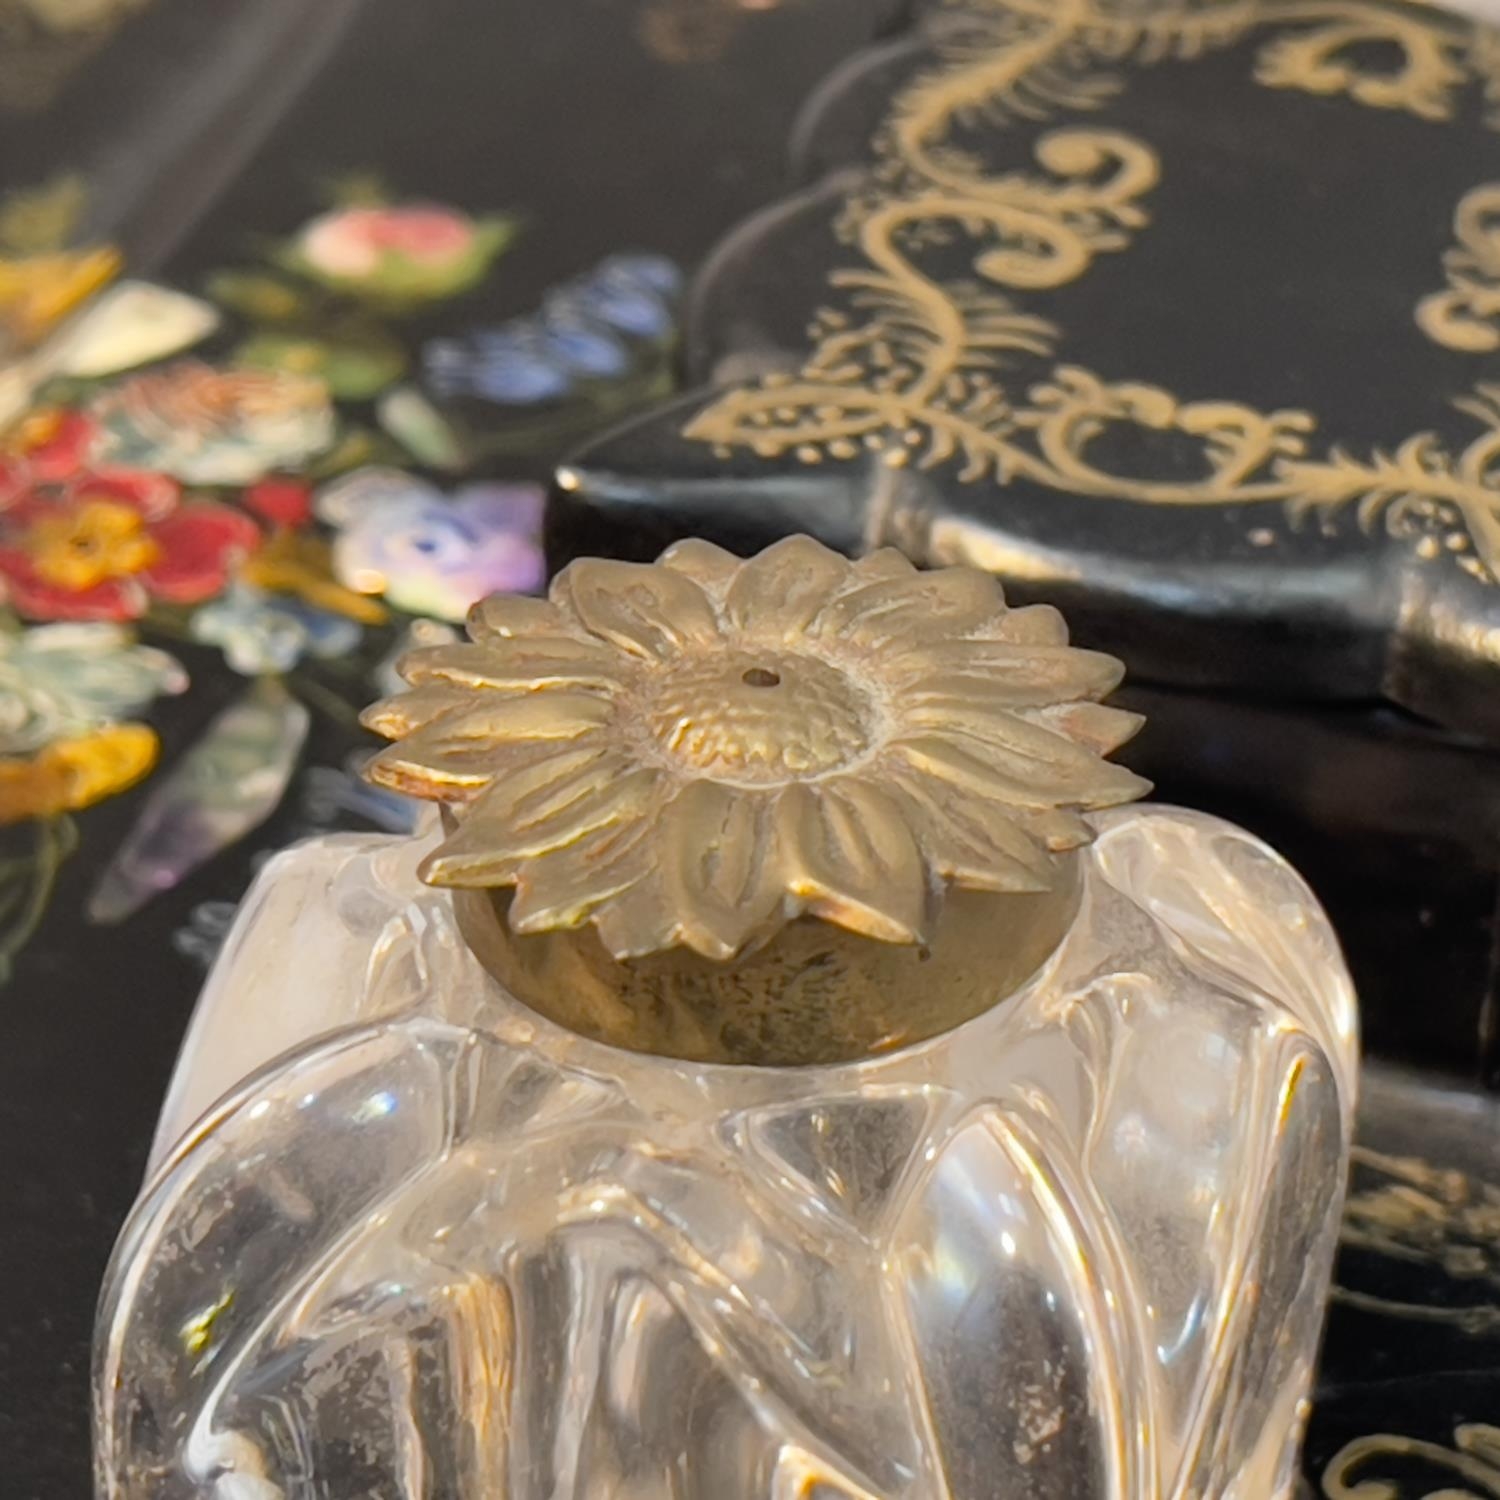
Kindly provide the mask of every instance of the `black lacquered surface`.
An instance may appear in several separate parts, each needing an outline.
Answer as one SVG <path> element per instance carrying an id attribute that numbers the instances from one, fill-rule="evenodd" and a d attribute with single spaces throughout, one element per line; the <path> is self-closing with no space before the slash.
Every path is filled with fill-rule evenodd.
<path id="1" fill-rule="evenodd" d="M 248 259 L 264 237 L 288 234 L 325 205 L 324 184 L 348 172 L 378 172 L 396 193 L 523 215 L 527 229 L 462 316 L 476 325 L 530 310 L 549 288 L 618 250 L 649 249 L 693 265 L 727 226 L 770 196 L 781 181 L 794 111 L 823 73 L 873 33 L 880 9 L 857 0 L 820 0 L 769 8 L 598 0 L 556 5 L 375 1 L 353 6 L 326 56 L 260 132 L 236 117 L 218 122 L 248 158 L 201 163 L 214 181 L 185 199 L 173 177 L 197 149 L 180 107 L 184 84 L 216 69 L 252 93 L 284 88 L 287 47 L 323 45 L 328 29 L 320 5 L 211 7 L 160 0 L 80 66 L 44 114 L 0 116 L 0 188 L 32 187 L 63 171 L 106 171 L 96 232 L 121 239 L 135 272 L 196 292 L 206 272 Z M 47 916 L 0 995 L 0 1444 L 5 1453 L 0 1493 L 12 1500 L 78 1500 L 90 1492 L 87 1380 L 94 1301 L 111 1247 L 140 1181 L 154 1120 L 204 967 L 172 942 L 204 903 L 237 900 L 264 854 L 312 829 L 301 776 L 266 825 L 118 927 L 86 926 L 82 906 L 103 865 L 137 817 L 150 784 L 82 814 L 83 851 L 65 866 Z M 194 680 L 187 695 L 158 702 L 152 716 L 169 767 L 246 685 L 210 647 L 172 644 Z M 353 728 L 316 715 L 303 766 L 337 767 L 352 748 L 373 743 Z M 560 453 L 543 441 L 487 468 L 505 477 L 544 476 Z M 249 11 L 270 52 L 262 59 L 216 45 Z M 126 161 L 139 194 L 114 195 L 107 173 Z M 369 699 L 374 685 L 363 678 L 346 691 Z M 234 99 L 229 83 L 207 93 Z"/>
<path id="2" fill-rule="evenodd" d="M 1496 582 L 1487 558 L 1495 337 L 1483 311 L 1495 132 L 1482 104 L 1491 33 L 1453 15 L 1390 7 L 1361 12 L 1358 41 L 1313 5 L 1154 9 L 1156 38 L 1106 7 L 1031 8 L 1000 0 L 927 9 L 913 30 L 846 63 L 810 100 L 796 132 L 797 185 L 721 241 L 693 298 L 686 362 L 702 388 L 586 448 L 571 462 L 548 519 L 555 560 L 598 545 L 645 557 L 678 535 L 703 534 L 745 550 L 801 528 L 847 550 L 892 543 L 929 562 L 969 562 L 997 571 L 1013 596 L 1062 606 L 1079 641 L 1123 657 L 1134 685 L 1157 693 L 1154 725 L 1129 753 L 1162 794 L 1250 823 L 1293 854 L 1333 913 L 1361 987 L 1373 1050 L 1491 1080 L 1496 1073 L 1495 832 Z"/>
<path id="3" fill-rule="evenodd" d="M 816 83 L 887 21 L 857 0 L 791 0 L 768 8 L 642 0 L 584 0 L 549 6 L 371 1 L 328 12 L 298 45 L 296 7 L 234 8 L 266 50 L 223 57 L 196 6 L 160 0 L 79 67 L 46 112 L 0 125 L 0 172 L 17 187 L 66 169 L 133 174 L 96 203 L 100 232 L 120 239 L 142 273 L 188 288 L 262 236 L 288 233 L 317 209 L 323 178 L 375 168 L 410 194 L 524 212 L 530 229 L 478 295 L 475 319 L 526 310 L 552 285 L 620 248 L 645 246 L 697 264 L 742 217 L 782 192 L 793 117 Z M 1458 1482 L 1442 1459 L 1460 1423 L 1500 1422 L 1500 1328 L 1493 1106 L 1475 1093 L 1492 963 L 1494 766 L 1482 750 L 1360 703 L 1378 666 L 1341 628 L 1308 631 L 1273 627 L 1277 647 L 1330 641 L 1358 691 L 1342 718 L 1305 717 L 1301 705 L 1213 703 L 1147 686 L 1140 696 L 1156 723 L 1136 752 L 1169 795 L 1231 813 L 1280 844 L 1309 871 L 1339 923 L 1372 1003 L 1371 1039 L 1388 1055 L 1448 1072 L 1383 1072 L 1367 1093 L 1361 1212 L 1344 1263 L 1306 1462 L 1314 1494 L 1343 1445 L 1374 1432 L 1428 1441 L 1430 1452 L 1380 1438 L 1361 1477 L 1394 1476 L 1402 1498 Z M 26 1500 L 70 1500 L 88 1494 L 87 1357 L 95 1287 L 138 1182 L 157 1107 L 203 968 L 174 938 L 206 902 L 236 900 L 262 854 L 316 826 L 299 790 L 256 832 L 119 927 L 85 926 L 83 897 L 141 809 L 138 791 L 88 810 L 84 853 L 65 867 L 48 915 L 0 996 L 0 1451 L 0 1493 Z M 1428 265 L 1438 287 L 1453 198 L 1475 164 L 1433 166 L 1422 121 L 1379 115 L 1352 192 L 1372 173 L 1406 204 L 1387 240 L 1373 240 L 1338 213 L 1317 220 L 1338 244 L 1277 244 L 1295 267 L 1316 249 L 1354 258 L 1358 272 L 1287 291 L 1284 306 L 1223 299 L 1236 265 L 1203 266 L 1184 237 L 1139 242 L 1158 293 L 1129 295 L 1123 258 L 1106 261 L 1067 324 L 1120 339 L 1132 377 L 1218 391 L 1223 349 L 1206 350 L 1201 368 L 1166 361 L 1196 330 L 1207 297 L 1247 377 L 1234 391 L 1244 402 L 1301 404 L 1305 386 L 1358 369 L 1365 380 L 1322 409 L 1325 425 L 1361 449 L 1428 424 L 1464 441 L 1445 401 L 1469 368 L 1458 356 L 1410 347 L 1370 355 L 1346 311 L 1384 298 L 1392 265 Z M 591 504 L 558 511 L 557 550 L 648 553 L 682 530 L 702 530 L 743 548 L 791 528 L 856 546 L 867 538 L 865 470 L 791 468 L 775 482 L 743 455 L 719 456 L 675 442 L 698 396 L 582 465 Z M 746 234 L 696 310 L 695 373 L 723 372 L 714 287 L 750 275 L 753 343 L 794 344 L 828 257 L 820 247 L 808 263 Z M 1317 196 L 1301 177 L 1324 116 L 1317 100 L 1297 99 L 1298 121 L 1285 139 L 1256 138 L 1275 175 L 1236 179 L 1222 241 L 1251 270 L 1275 195 Z M 194 691 L 152 711 L 169 765 L 244 686 L 208 647 L 182 646 Z M 234 91 L 267 107 L 218 122 L 223 146 L 199 151 L 174 116 L 174 66 L 194 75 L 232 66 Z M 801 140 L 804 181 L 869 133 L 857 109 Z M 332 767 L 359 741 L 354 730 L 316 718 L 305 761 Z M 502 476 L 543 475 L 562 453 L 543 441 L 490 466 Z M 1225 119 L 1235 96 L 1227 53 L 1195 102 Z M 1145 664 L 1164 638 L 1115 627 L 1106 611 L 1084 627 L 1101 644 L 1140 641 Z M 1267 625 L 1259 607 L 1225 651 L 1253 667 Z M 1285 541 L 1315 560 L 1358 541 L 1314 534 Z M 1164 218 L 1193 202 L 1194 183 L 1176 176 L 1156 209 Z M 1150 100 L 1134 98 L 1118 121 L 1153 129 Z M 1067 534 L 1073 513 L 1053 506 L 1039 522 Z M 1395 1186 L 1404 1211 L 1382 1216 L 1379 1194 Z M 908 60 L 898 41 L 887 52 L 897 72 Z"/>
<path id="4" fill-rule="evenodd" d="M 724 240 L 698 292 L 689 339 L 690 372 L 720 387 L 581 457 L 575 497 L 598 514 L 657 512 L 680 525 L 772 536 L 792 505 L 836 545 L 893 541 L 934 560 L 987 560 L 1023 595 L 1047 595 L 1088 635 L 1112 640 L 1138 677 L 1175 685 L 1353 702 L 1382 697 L 1448 725 L 1495 737 L 1496 579 L 1489 449 L 1498 418 L 1486 405 L 1500 341 L 1485 312 L 1495 135 L 1484 110 L 1489 34 L 1444 13 L 1378 6 L 1346 32 L 1315 5 L 1153 8 L 1154 23 L 1088 4 L 979 3 L 928 7 L 919 30 L 842 68 L 811 102 L 798 128 L 800 187 Z"/>

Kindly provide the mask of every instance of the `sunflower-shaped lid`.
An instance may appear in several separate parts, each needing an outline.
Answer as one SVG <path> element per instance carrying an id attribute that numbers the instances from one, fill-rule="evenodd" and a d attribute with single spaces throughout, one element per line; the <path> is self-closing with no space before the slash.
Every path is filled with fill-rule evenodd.
<path id="1" fill-rule="evenodd" d="M 591 924 L 616 960 L 681 946 L 720 961 L 757 946 L 803 914 L 887 943 L 922 943 L 949 886 L 992 892 L 1041 892 L 1058 880 L 1058 855 L 1091 839 L 1081 811 L 1126 802 L 1149 789 L 1137 775 L 1102 758 L 1135 732 L 1137 716 L 1098 704 L 1123 673 L 1113 657 L 1069 647 L 1063 618 L 1047 605 L 1008 609 L 997 581 L 973 568 L 920 571 L 894 550 L 850 561 L 806 537 L 792 537 L 745 561 L 700 540 L 676 544 L 653 565 L 582 559 L 558 574 L 547 599 L 493 596 L 471 611 L 468 641 L 415 651 L 400 664 L 411 689 L 371 708 L 364 722 L 396 742 L 375 757 L 368 774 L 381 785 L 452 806 L 451 833 L 422 866 L 429 883 L 460 887 L 514 887 L 507 920 L 518 935 Z"/>

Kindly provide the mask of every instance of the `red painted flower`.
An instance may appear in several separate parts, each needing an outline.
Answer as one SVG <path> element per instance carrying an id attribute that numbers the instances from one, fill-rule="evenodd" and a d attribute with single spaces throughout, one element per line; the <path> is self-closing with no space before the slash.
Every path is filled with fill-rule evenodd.
<path id="1" fill-rule="evenodd" d="M 312 517 L 312 491 L 308 484 L 294 479 L 280 478 L 266 478 L 247 487 L 241 497 L 242 504 L 255 515 L 273 527 L 297 528 L 306 524 Z"/>
<path id="2" fill-rule="evenodd" d="M 23 421 L 12 438 L 0 448 L 0 508 L 37 485 L 63 483 L 83 472 L 99 430 L 97 425 L 86 413 L 66 408 L 52 408 L 35 413 Z"/>
<path id="3" fill-rule="evenodd" d="M 178 482 L 165 474 L 90 462 L 101 430 L 89 414 L 71 408 L 48 408 L 26 417 L 9 441 L 0 446 L 0 511 L 40 493 L 63 495 L 85 484 L 126 493 L 154 515 L 173 507 L 181 494 Z"/>
<path id="4" fill-rule="evenodd" d="M 37 488 L 13 502 L 0 518 L 0 575 L 8 601 L 24 617 L 41 620 L 122 620 L 142 615 L 152 600 L 189 605 L 210 598 L 223 587 L 234 565 L 258 545 L 261 531 L 247 515 L 213 503 L 178 504 L 177 488 L 155 476 L 84 473 L 56 490 Z"/>
<path id="5" fill-rule="evenodd" d="M 37 413 L 22 424 L 15 440 L 0 452 L 0 586 L 7 601 L 24 617 L 40 620 L 122 620 L 143 615 L 152 599 L 189 605 L 210 598 L 222 588 L 234 564 L 260 544 L 260 530 L 248 516 L 213 503 L 181 503 L 181 486 L 170 476 L 152 472 L 91 466 L 100 428 L 88 414 L 64 408 Z"/>

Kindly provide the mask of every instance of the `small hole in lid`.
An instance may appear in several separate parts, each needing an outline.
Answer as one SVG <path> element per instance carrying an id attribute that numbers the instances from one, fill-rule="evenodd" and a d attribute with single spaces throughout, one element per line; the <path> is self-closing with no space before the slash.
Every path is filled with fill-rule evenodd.
<path id="1" fill-rule="evenodd" d="M 746 670 L 742 675 L 742 681 L 749 686 L 763 688 L 771 688 L 779 685 L 781 680 L 779 674 L 771 670 L 757 667 Z"/>

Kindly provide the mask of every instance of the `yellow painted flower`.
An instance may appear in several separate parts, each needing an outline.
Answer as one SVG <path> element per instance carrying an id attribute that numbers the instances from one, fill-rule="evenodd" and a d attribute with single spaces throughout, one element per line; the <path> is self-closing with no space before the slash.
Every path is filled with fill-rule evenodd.
<path id="1" fill-rule="evenodd" d="M 62 508 L 35 521 L 26 537 L 33 573 L 46 585 L 79 593 L 109 580 L 141 573 L 159 560 L 162 551 L 148 530 L 145 518 L 137 508 L 103 499 L 86 499 L 72 508 Z"/>
<path id="2" fill-rule="evenodd" d="M 56 741 L 29 757 L 0 757 L 0 824 L 9 824 L 83 809 L 129 788 L 152 771 L 159 753 L 159 740 L 152 729 L 135 723 L 109 726 L 83 736 Z"/>
<path id="3" fill-rule="evenodd" d="M 0 257 L 0 327 L 13 343 L 25 348 L 35 343 L 54 325 L 117 274 L 121 264 L 120 255 L 111 247 L 9 259 Z"/>
<path id="4" fill-rule="evenodd" d="M 729 958 L 803 912 L 888 942 L 920 942 L 946 883 L 995 892 L 1046 890 L 1059 880 L 1058 855 L 1091 839 L 1081 812 L 1140 796 L 1147 784 L 1101 757 L 1132 734 L 1139 719 L 1098 703 L 1122 675 L 1114 658 L 1070 647 L 1061 616 L 1044 605 L 1009 610 L 993 577 L 964 567 L 922 573 L 892 550 L 852 562 L 801 536 L 743 562 L 704 542 L 679 543 L 653 567 L 587 559 L 563 571 L 546 600 L 494 596 L 470 615 L 471 641 L 412 653 L 401 666 L 413 689 L 371 709 L 365 722 L 397 742 L 374 759 L 371 778 L 398 791 L 454 804 L 459 826 L 425 863 L 424 877 L 440 885 L 515 888 L 509 925 L 521 933 L 593 923 L 618 959 L 682 944 L 712 958 Z"/>
<path id="5" fill-rule="evenodd" d="M 379 625 L 389 617 L 384 605 L 339 583 L 334 576 L 330 545 L 318 536 L 286 530 L 279 531 L 241 565 L 239 578 L 263 592 L 290 594 L 315 607 L 364 624 Z"/>
<path id="6" fill-rule="evenodd" d="M 70 415 L 66 407 L 50 406 L 32 410 L 8 431 L 0 436 L 0 452 L 10 457 L 22 457 L 47 448 L 64 435 Z"/>

